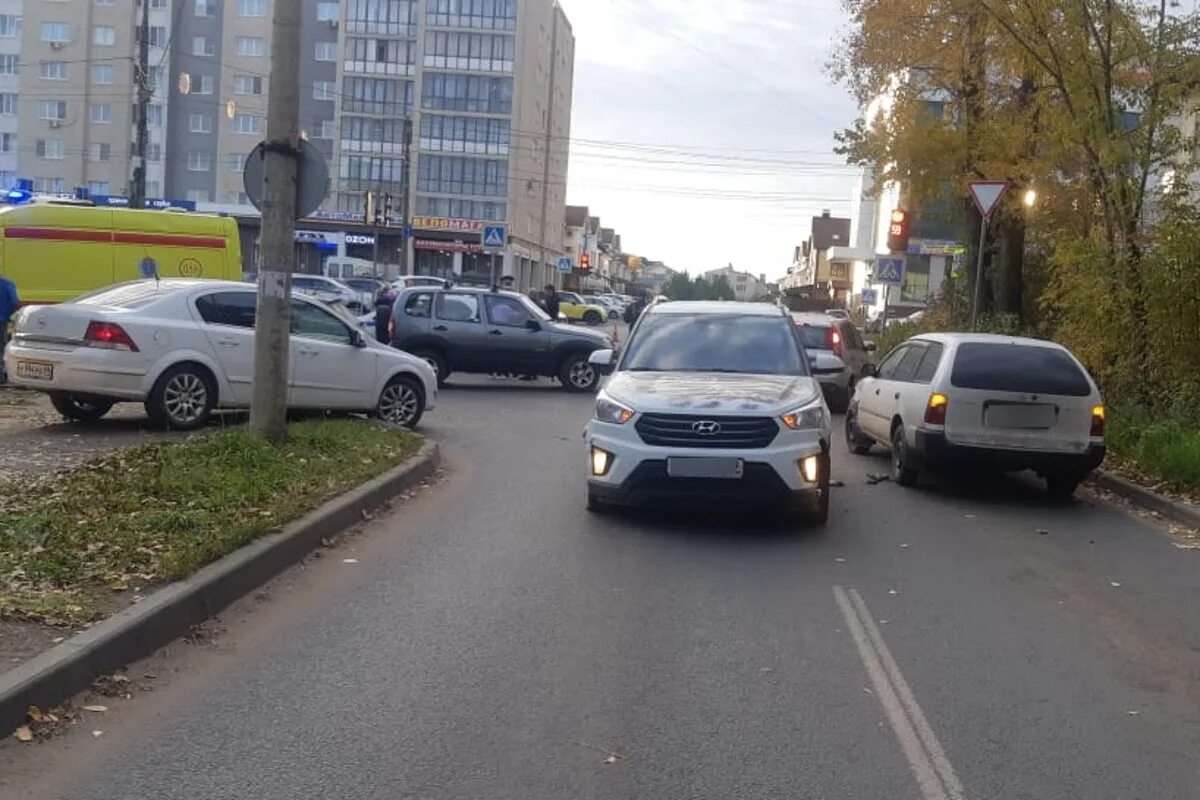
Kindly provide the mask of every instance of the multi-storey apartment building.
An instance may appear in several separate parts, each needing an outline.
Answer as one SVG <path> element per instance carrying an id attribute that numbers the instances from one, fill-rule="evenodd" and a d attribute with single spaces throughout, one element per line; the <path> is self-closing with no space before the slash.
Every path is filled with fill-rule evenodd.
<path id="1" fill-rule="evenodd" d="M 558 280 L 554 265 L 564 252 L 565 191 L 574 63 L 574 38 L 570 24 L 555 0 L 295 0 L 302 3 L 301 131 L 325 156 L 331 173 L 330 196 L 307 226 L 342 234 L 356 255 L 425 274 L 492 274 L 494 258 L 481 252 L 480 233 L 486 223 L 506 224 L 510 239 L 496 266 L 524 288 Z M 66 193 L 85 186 L 95 195 L 128 195 L 132 173 L 140 3 L 150 2 L 150 73 L 155 91 L 150 105 L 147 196 L 194 202 L 200 208 L 236 213 L 251 230 L 257 225 L 242 182 L 245 157 L 264 136 L 270 75 L 273 0 L 0 0 L 0 178 L 9 186 L 19 177 L 33 179 L 37 191 Z M 390 224 L 377 231 L 363 215 L 367 192 L 391 203 Z M 401 216 L 406 207 L 412 220 L 412 237 L 404 237 Z M 319 266 L 319 258 L 301 252 L 302 267 Z"/>

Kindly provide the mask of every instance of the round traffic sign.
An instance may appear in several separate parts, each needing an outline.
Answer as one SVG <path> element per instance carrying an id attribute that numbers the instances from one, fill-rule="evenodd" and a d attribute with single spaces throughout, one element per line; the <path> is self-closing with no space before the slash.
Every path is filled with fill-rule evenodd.
<path id="1" fill-rule="evenodd" d="M 296 218 L 303 218 L 317 210 L 327 195 L 329 186 L 329 172 L 324 158 L 318 149 L 306 140 L 300 138 L 297 165 L 296 196 Z M 261 212 L 264 188 L 266 143 L 259 143 L 248 156 L 243 171 L 244 188 L 252 205 Z"/>

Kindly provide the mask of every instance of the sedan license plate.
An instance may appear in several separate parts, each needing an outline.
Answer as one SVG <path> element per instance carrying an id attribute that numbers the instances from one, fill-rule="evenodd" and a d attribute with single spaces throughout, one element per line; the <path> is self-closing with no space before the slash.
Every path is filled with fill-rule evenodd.
<path id="1" fill-rule="evenodd" d="M 744 463 L 741 459 L 716 457 L 681 457 L 667 459 L 667 468 L 668 476 L 672 478 L 703 478 L 726 479 L 739 479 L 743 476 Z"/>
<path id="2" fill-rule="evenodd" d="M 1055 406 L 1050 404 L 1002 403 L 992 403 L 985 407 L 985 423 L 988 427 L 1006 429 L 1043 430 L 1053 428 L 1057 420 L 1057 411 Z"/>
<path id="3" fill-rule="evenodd" d="M 16 372 L 18 377 L 31 380 L 44 381 L 52 381 L 54 376 L 54 364 L 45 362 L 27 361 L 17 361 Z"/>

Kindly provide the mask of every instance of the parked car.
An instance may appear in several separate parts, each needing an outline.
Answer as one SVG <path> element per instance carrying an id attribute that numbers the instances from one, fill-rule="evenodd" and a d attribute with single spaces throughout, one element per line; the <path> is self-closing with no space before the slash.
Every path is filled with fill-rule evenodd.
<path id="1" fill-rule="evenodd" d="M 622 307 L 611 299 L 603 296 L 595 295 L 582 295 L 583 299 L 586 303 L 598 306 L 605 310 L 607 319 L 618 319 L 621 315 Z"/>
<path id="2" fill-rule="evenodd" d="M 870 362 L 875 345 L 864 341 L 856 328 L 849 320 L 836 318 L 825 314 L 793 312 L 791 316 L 799 331 L 802 343 L 812 359 L 812 371 L 822 386 L 829 408 L 836 413 L 845 412 L 855 387 L 864 374 L 864 369 Z"/>
<path id="3" fill-rule="evenodd" d="M 848 311 L 844 309 L 826 309 L 823 314 L 841 320 L 849 320 L 850 316 Z"/>
<path id="4" fill-rule="evenodd" d="M 53 306 L 26 306 L 16 317 L 13 340 L 5 351 L 5 365 L 13 383 L 48 393 L 55 408 L 69 418 L 88 421 L 102 418 L 117 402 L 142 402 L 153 421 L 173 429 L 190 430 L 204 426 L 215 409 L 248 407 L 254 371 L 256 288 L 245 283 L 209 280 L 165 279 L 126 282 Z M 437 398 L 436 375 L 423 360 L 372 341 L 343 314 L 310 297 L 292 297 L 291 371 L 287 403 L 292 408 L 368 412 L 390 422 L 415 427 Z"/>
<path id="5" fill-rule="evenodd" d="M 647 307 L 620 359 L 609 349 L 595 352 L 590 359 L 602 371 L 616 371 L 597 397 L 594 417 L 586 427 L 588 507 L 595 511 L 610 505 L 641 505 L 683 501 L 689 504 L 744 505 L 751 508 L 782 507 L 816 524 L 826 522 L 829 500 L 831 420 L 818 383 L 812 376 L 794 325 L 786 314 L 770 304 L 727 302 L 673 302 Z"/>
<path id="6" fill-rule="evenodd" d="M 599 324 L 608 319 L 608 309 L 594 302 L 589 302 L 577 293 L 562 290 L 558 294 L 560 311 L 569 321 L 580 321 L 593 325 Z"/>
<path id="7" fill-rule="evenodd" d="M 440 288 L 449 288 L 453 284 L 449 279 L 432 276 L 420 275 L 403 275 L 392 280 L 392 286 L 399 291 L 409 288 L 424 286 Z"/>
<path id="8" fill-rule="evenodd" d="M 1045 479 L 1051 495 L 1068 498 L 1087 474 L 1101 463 L 1105 455 L 1104 433 L 1105 411 L 1097 386 L 1082 364 L 1066 348 L 1051 342 L 1011 336 L 943 333 L 925 334 L 908 339 L 889 353 L 858 385 L 845 421 L 846 438 L 851 450 L 864 455 L 876 442 L 891 449 L 891 478 L 901 485 L 915 485 L 921 469 L 955 465 L 983 466 L 1005 471 L 1034 470 Z"/>
<path id="9" fill-rule="evenodd" d="M 391 344 L 423 359 L 436 371 L 438 382 L 443 384 L 453 372 L 535 375 L 557 378 L 567 391 L 584 392 L 595 390 L 600 375 L 588 360 L 594 350 L 613 347 L 611 339 L 603 334 L 555 322 L 524 294 L 463 287 L 444 289 L 421 287 L 402 291 L 393 306 Z"/>
<path id="10" fill-rule="evenodd" d="M 372 304 L 379 293 L 388 284 L 383 279 L 371 277 L 354 276 L 350 277 L 342 278 L 341 281 L 351 288 L 370 297 Z"/>
<path id="11" fill-rule="evenodd" d="M 359 314 L 369 313 L 373 306 L 373 295 L 369 292 L 357 290 L 340 280 L 320 275 L 295 274 L 292 279 L 293 293 L 311 296 L 323 302 L 341 301 L 349 310 Z"/>

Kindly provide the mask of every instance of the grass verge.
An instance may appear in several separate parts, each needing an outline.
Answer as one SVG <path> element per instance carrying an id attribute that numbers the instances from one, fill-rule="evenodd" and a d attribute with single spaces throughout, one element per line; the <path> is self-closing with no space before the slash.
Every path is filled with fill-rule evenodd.
<path id="1" fill-rule="evenodd" d="M 1153 417 L 1147 414 L 1138 413 L 1124 404 L 1111 404 L 1106 434 L 1106 439 L 1117 466 L 1142 483 L 1166 483 L 1169 488 L 1194 496 L 1200 492 L 1200 427 L 1188 421 L 1166 416 Z"/>
<path id="2" fill-rule="evenodd" d="M 180 578 L 415 455 L 422 441 L 411 433 L 354 420 L 322 420 L 293 424 L 287 443 L 274 447 L 240 427 L 185 441 L 138 446 L 56 475 L 0 482 L 0 616 L 56 624 L 75 624 L 95 619 L 129 602 L 124 593 Z"/>

